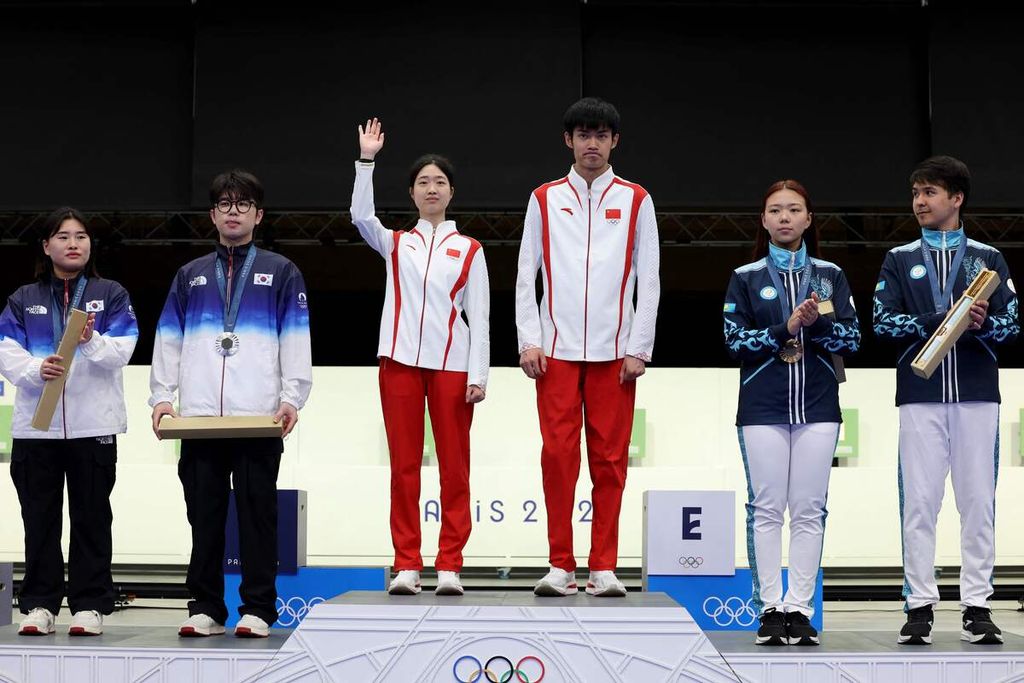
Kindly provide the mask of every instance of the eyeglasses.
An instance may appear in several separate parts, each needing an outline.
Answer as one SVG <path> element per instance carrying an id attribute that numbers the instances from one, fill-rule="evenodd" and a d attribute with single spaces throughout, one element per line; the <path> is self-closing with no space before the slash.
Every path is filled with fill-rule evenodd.
<path id="1" fill-rule="evenodd" d="M 221 213 L 225 214 L 229 213 L 233 204 L 239 213 L 243 214 L 247 213 L 256 206 L 254 200 L 244 199 L 236 200 L 220 199 L 215 205 L 216 209 Z"/>

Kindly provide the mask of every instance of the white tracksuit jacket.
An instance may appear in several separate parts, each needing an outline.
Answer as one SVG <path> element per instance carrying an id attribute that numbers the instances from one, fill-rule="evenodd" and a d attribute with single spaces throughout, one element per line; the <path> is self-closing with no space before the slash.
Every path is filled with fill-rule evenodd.
<path id="1" fill-rule="evenodd" d="M 384 227 L 375 215 L 372 181 L 374 164 L 357 162 L 350 217 L 364 240 L 386 260 L 386 291 L 380 326 L 378 357 L 387 357 L 406 365 L 430 369 L 468 372 L 467 383 L 486 388 L 490 357 L 489 332 L 489 284 L 485 258 L 479 242 L 458 232 L 453 221 L 442 222 L 435 230 L 429 222 L 421 219 L 411 231 L 393 231 Z"/>
<path id="2" fill-rule="evenodd" d="M 521 241 L 516 292 L 516 318 L 520 352 L 536 346 L 555 359 L 574 361 L 608 361 L 630 355 L 649 362 L 652 356 L 659 296 L 659 241 L 653 201 L 643 187 L 616 177 L 610 168 L 589 186 L 572 168 L 566 177 L 540 186 L 530 197 Z M 537 269 L 542 269 L 543 297 L 538 311 L 535 286 Z M 632 303 L 636 292 L 636 311 Z"/>

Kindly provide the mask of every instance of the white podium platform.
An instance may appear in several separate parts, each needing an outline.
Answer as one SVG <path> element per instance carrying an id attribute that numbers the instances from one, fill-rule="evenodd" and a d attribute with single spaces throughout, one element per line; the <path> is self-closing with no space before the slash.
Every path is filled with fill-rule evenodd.
<path id="1" fill-rule="evenodd" d="M 434 596 L 392 597 L 383 592 L 354 591 L 314 607 L 296 630 L 274 629 L 269 640 L 245 640 L 228 636 L 205 639 L 178 639 L 173 628 L 110 627 L 98 638 L 70 638 L 63 633 L 45 637 L 18 637 L 15 625 L 0 627 L 0 683 L 549 683 L 1024 683 L 1024 637 L 1006 633 L 1004 646 L 972 646 L 961 642 L 955 632 L 935 632 L 933 646 L 896 646 L 894 632 L 823 632 L 821 647 L 756 647 L 751 632 L 701 632 L 685 609 L 661 593 L 631 593 L 624 599 L 595 599 L 582 594 L 571 598 L 537 598 L 528 592 L 471 592 L 460 598 Z"/>
<path id="2" fill-rule="evenodd" d="M 736 682 L 736 677 L 686 611 L 662 593 L 632 593 L 622 599 L 597 599 L 582 594 L 569 598 L 538 598 L 527 592 L 471 592 L 460 598 L 440 598 L 428 593 L 412 597 L 393 597 L 377 592 L 351 592 L 314 608 L 279 652 L 275 662 L 244 683 L 398 682 L 433 683 L 471 683 L 527 681 L 534 683 L 592 683 L 676 681 L 719 683 Z"/>

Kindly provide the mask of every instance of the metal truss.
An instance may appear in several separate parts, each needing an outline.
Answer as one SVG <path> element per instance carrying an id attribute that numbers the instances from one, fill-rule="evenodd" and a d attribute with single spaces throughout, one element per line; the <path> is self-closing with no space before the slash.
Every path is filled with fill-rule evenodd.
<path id="1" fill-rule="evenodd" d="M 215 238 L 216 232 L 206 211 L 122 212 L 84 212 L 96 235 L 107 244 L 146 245 L 165 243 L 207 243 Z M 750 245 L 761 226 L 758 214 L 735 212 L 662 212 L 657 215 L 662 246 L 690 247 L 705 246 L 715 247 Z M 816 217 L 822 245 L 835 246 L 889 247 L 917 239 L 920 230 L 914 217 L 903 213 L 844 212 L 840 213 L 818 213 Z M 341 246 L 362 243 L 358 233 L 345 214 L 338 212 L 296 212 L 267 212 L 261 227 L 261 240 L 266 244 Z M 479 211 L 449 214 L 463 232 L 485 244 L 516 245 L 521 237 L 524 216 L 522 212 Z M 977 213 L 965 218 L 967 232 L 974 238 L 999 248 L 1024 248 L 1024 213 Z M 0 244 L 26 244 L 38 240 L 46 212 L 24 211 L 0 211 Z M 415 225 L 418 216 L 412 211 L 378 213 L 384 224 L 395 229 L 409 229 Z"/>

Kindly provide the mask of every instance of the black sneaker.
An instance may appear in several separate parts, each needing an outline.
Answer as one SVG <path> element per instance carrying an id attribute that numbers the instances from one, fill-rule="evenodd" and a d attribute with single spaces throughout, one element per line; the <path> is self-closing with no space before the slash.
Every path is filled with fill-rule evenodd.
<path id="1" fill-rule="evenodd" d="M 760 615 L 760 624 L 755 641 L 756 645 L 777 646 L 787 645 L 786 615 L 775 608 L 770 608 Z"/>
<path id="2" fill-rule="evenodd" d="M 902 628 L 898 637 L 898 644 L 917 645 L 932 644 L 931 631 L 934 619 L 933 611 L 930 604 L 922 607 L 911 609 L 907 612 L 907 620 Z"/>
<path id="3" fill-rule="evenodd" d="M 798 611 L 786 612 L 786 628 L 788 635 L 788 644 L 800 646 L 816 646 L 820 644 L 817 630 L 811 625 L 807 616 Z"/>
<path id="4" fill-rule="evenodd" d="M 961 640 L 967 641 L 973 644 L 1002 644 L 1003 640 L 1000 629 L 992 622 L 990 609 L 981 607 L 974 607 L 968 606 L 963 613 L 963 627 L 961 633 Z"/>

